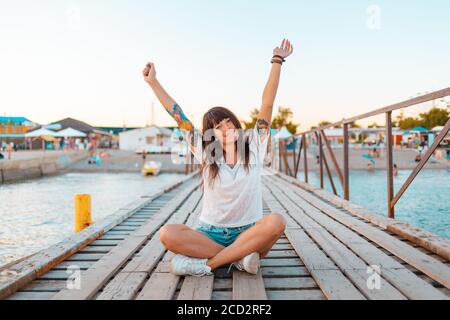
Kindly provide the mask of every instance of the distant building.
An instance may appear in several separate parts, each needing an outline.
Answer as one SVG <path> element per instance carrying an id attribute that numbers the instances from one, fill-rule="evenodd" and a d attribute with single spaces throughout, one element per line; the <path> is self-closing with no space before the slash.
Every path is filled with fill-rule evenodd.
<path id="1" fill-rule="evenodd" d="M 131 130 L 138 129 L 138 127 L 96 127 L 96 129 L 107 132 L 111 133 L 109 134 L 119 135 L 119 133 Z"/>
<path id="2" fill-rule="evenodd" d="M 95 139 L 98 141 L 98 147 L 102 147 L 107 148 L 113 147 L 115 141 L 117 140 L 115 135 L 107 131 L 97 129 L 97 128 L 85 122 L 76 119 L 68 118 L 63 119 L 53 122 L 45 127 L 47 127 L 58 131 L 63 129 L 72 128 L 79 131 L 85 133 L 90 140 Z"/>
<path id="3" fill-rule="evenodd" d="M 38 125 L 24 117 L 12 117 L 0 116 L 0 142 L 5 142 L 9 143 L 12 142 L 21 148 L 25 148 L 25 134 L 30 131 L 39 126 Z"/>
<path id="4" fill-rule="evenodd" d="M 172 130 L 154 125 L 144 128 L 140 128 L 119 133 L 119 148 L 122 150 L 126 150 L 138 152 L 142 152 L 144 151 L 152 153 L 166 153 L 170 152 L 173 142 L 171 138 L 173 134 Z"/>

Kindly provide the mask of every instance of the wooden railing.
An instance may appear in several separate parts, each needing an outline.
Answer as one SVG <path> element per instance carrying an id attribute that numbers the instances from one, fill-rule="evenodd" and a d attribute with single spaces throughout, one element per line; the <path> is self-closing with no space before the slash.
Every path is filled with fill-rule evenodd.
<path id="1" fill-rule="evenodd" d="M 288 159 L 286 144 L 284 141 L 279 141 L 279 155 L 284 165 L 284 170 L 286 174 L 297 177 L 302 153 L 303 152 L 304 181 L 308 183 L 308 175 L 307 152 L 308 148 L 307 141 L 308 134 L 316 136 L 319 153 L 319 164 L 320 188 L 324 189 L 324 166 L 328 176 L 331 187 L 335 195 L 338 195 L 336 189 L 327 159 L 323 150 L 323 143 L 327 149 L 333 165 L 342 187 L 344 199 L 350 200 L 349 175 L 349 125 L 355 121 L 382 114 L 385 114 L 386 124 L 386 147 L 387 189 L 387 213 L 389 218 L 394 218 L 394 209 L 395 205 L 445 137 L 450 128 L 450 119 L 448 119 L 441 132 L 438 134 L 433 143 L 396 194 L 394 197 L 393 168 L 392 122 L 392 112 L 404 108 L 442 98 L 450 95 L 450 87 L 388 106 L 330 124 L 303 132 L 295 135 L 301 137 L 298 152 L 294 149 L 292 153 L 294 168 L 291 170 Z M 339 166 L 329 141 L 324 130 L 328 128 L 338 127 L 343 126 L 343 171 Z"/>

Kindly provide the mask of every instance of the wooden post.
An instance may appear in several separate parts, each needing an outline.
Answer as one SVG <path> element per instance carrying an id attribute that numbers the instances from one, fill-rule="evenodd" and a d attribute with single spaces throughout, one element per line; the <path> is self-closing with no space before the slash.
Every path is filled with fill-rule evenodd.
<path id="1" fill-rule="evenodd" d="M 348 128 L 348 124 L 346 123 L 344 124 L 343 125 L 343 134 L 344 138 L 343 145 L 344 166 L 343 185 L 344 199 L 349 201 L 349 141 Z"/>
<path id="2" fill-rule="evenodd" d="M 279 172 L 282 172 L 282 154 L 281 145 L 282 143 L 280 139 L 278 139 L 278 152 L 279 160 L 278 158 L 279 162 Z"/>
<path id="3" fill-rule="evenodd" d="M 322 139 L 321 135 L 316 132 L 317 142 L 317 143 L 319 150 L 319 159 L 320 177 L 320 188 L 322 189 L 324 188 L 323 169 L 323 154 L 322 143 Z"/>
<path id="4" fill-rule="evenodd" d="M 289 165 L 287 155 L 287 145 L 286 140 L 283 140 L 282 143 L 282 153 L 285 170 L 285 174 L 287 175 L 291 175 L 291 171 Z"/>
<path id="5" fill-rule="evenodd" d="M 392 136 L 392 121 L 391 116 L 392 112 L 386 112 L 386 161 L 387 161 L 386 165 L 387 171 L 387 190 L 388 218 L 394 218 L 394 207 L 392 201 L 394 196 L 393 175 L 393 159 Z"/>
<path id="6" fill-rule="evenodd" d="M 295 171 L 296 159 L 296 140 L 294 135 L 292 138 L 293 148 L 293 152 L 292 156 L 293 162 L 292 160 L 293 167 L 293 171 Z M 291 174 L 293 175 L 291 176 L 296 177 L 296 172 Z"/>
<path id="7" fill-rule="evenodd" d="M 330 184 L 332 188 L 334 194 L 337 195 L 338 195 L 337 192 L 333 179 L 328 163 L 326 159 L 326 156 L 323 157 L 325 167 L 328 175 Z"/>
<path id="8" fill-rule="evenodd" d="M 301 156 L 303 145 L 303 139 L 301 138 L 300 140 L 299 151 L 295 164 L 295 176 L 297 179 L 298 170 L 300 162 Z"/>
<path id="9" fill-rule="evenodd" d="M 304 172 L 305 182 L 308 183 L 308 173 L 307 156 L 307 145 L 306 136 L 304 135 L 302 135 L 304 151 Z"/>
<path id="10" fill-rule="evenodd" d="M 324 131 L 325 130 L 320 130 L 320 134 L 321 134 L 323 139 L 325 143 L 325 145 L 328 151 L 335 168 L 335 170 L 338 176 L 341 183 L 341 186 L 343 186 L 343 176 L 336 159 L 333 151 L 326 135 Z"/>

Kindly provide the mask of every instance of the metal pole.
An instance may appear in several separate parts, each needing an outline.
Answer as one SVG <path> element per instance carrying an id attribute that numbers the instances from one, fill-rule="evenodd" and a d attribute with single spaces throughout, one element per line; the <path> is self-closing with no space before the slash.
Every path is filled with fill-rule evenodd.
<path id="1" fill-rule="evenodd" d="M 393 158 L 392 135 L 392 120 L 391 118 L 392 112 L 386 112 L 386 150 L 387 156 L 386 154 L 387 182 L 387 191 L 388 213 L 388 218 L 394 218 L 394 207 L 392 202 L 394 194 L 393 177 Z"/>
<path id="2" fill-rule="evenodd" d="M 348 125 L 347 123 L 343 125 L 343 134 L 344 138 L 343 145 L 344 164 L 343 187 L 344 199 L 349 201 L 349 142 L 348 129 Z"/>
<path id="3" fill-rule="evenodd" d="M 301 137 L 303 138 L 304 154 L 304 172 L 305 182 L 308 183 L 308 173 L 307 156 L 307 145 L 306 136 L 304 135 Z"/>

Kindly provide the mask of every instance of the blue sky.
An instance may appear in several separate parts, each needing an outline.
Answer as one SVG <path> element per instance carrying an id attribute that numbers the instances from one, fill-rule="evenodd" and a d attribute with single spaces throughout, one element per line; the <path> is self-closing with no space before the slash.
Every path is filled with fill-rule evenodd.
<path id="1" fill-rule="evenodd" d="M 450 5 L 448 1 L 267 1 L 245 0 L 133 1 L 89 0 L 81 1 L 8 1 L 0 0 L 0 114 L 23 116 L 44 124 L 69 115 L 96 125 L 142 126 L 149 120 L 151 102 L 155 102 L 155 122 L 161 125 L 174 124 L 141 77 L 141 71 L 147 60 L 155 63 L 159 80 L 198 126 L 204 112 L 216 104 L 228 107 L 241 118 L 247 118 L 251 109 L 260 105 L 262 91 L 269 72 L 272 50 L 287 36 L 294 44 L 295 52 L 283 66 L 281 83 L 275 104 L 293 108 L 295 121 L 301 124 L 300 129 L 307 129 L 321 120 L 335 121 L 408 98 L 420 92 L 436 90 L 449 86 L 450 64 L 448 60 L 450 53 Z M 408 109 L 406 115 L 414 115 L 428 108 L 429 104 Z M 370 8 L 376 8 L 380 14 L 378 21 Z M 367 22 L 380 21 L 375 29 Z"/>

